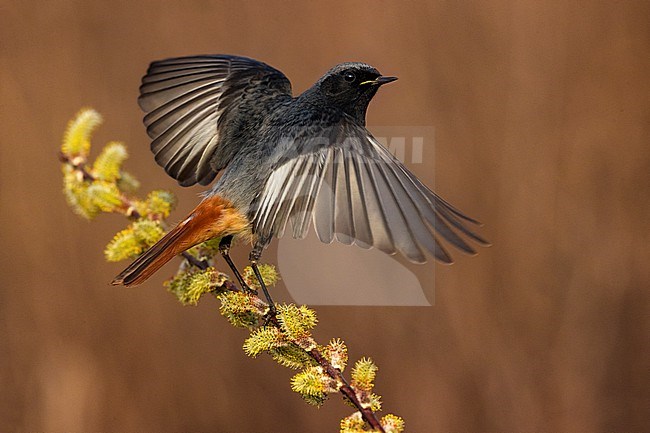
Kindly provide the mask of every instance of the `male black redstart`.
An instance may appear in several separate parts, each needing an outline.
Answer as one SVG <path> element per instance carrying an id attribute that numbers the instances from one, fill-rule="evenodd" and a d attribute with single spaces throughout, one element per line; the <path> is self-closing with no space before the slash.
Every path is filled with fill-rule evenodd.
<path id="1" fill-rule="evenodd" d="M 461 234 L 481 244 L 487 243 L 465 226 L 478 223 L 460 212 L 429 189 L 365 129 L 365 115 L 370 101 L 381 86 L 398 78 L 381 75 L 375 68 L 363 63 L 343 63 L 333 68 L 301 95 L 293 98 L 290 83 L 284 74 L 264 63 L 249 58 L 225 55 L 207 55 L 153 61 L 142 81 L 139 99 L 155 159 L 181 186 L 208 185 L 222 169 L 223 174 L 200 203 L 187 217 L 116 277 L 112 283 L 128 286 L 142 283 L 173 257 L 206 240 L 220 238 L 220 251 L 244 288 L 245 283 L 227 253 L 233 237 L 251 240 L 253 247 L 250 256 L 251 266 L 261 281 L 256 262 L 273 238 L 282 236 L 289 222 L 293 238 L 305 238 L 312 221 L 319 239 L 327 244 L 334 240 L 367 248 L 374 247 L 389 254 L 400 253 L 413 262 L 425 263 L 425 250 L 441 262 L 451 263 L 451 258 L 439 241 L 439 236 L 466 253 L 475 254 Z"/>

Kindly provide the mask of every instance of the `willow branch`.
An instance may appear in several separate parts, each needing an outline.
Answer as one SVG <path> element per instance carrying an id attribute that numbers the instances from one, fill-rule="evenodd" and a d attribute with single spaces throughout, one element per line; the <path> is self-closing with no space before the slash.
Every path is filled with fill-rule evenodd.
<path id="1" fill-rule="evenodd" d="M 308 350 L 301 347 L 300 342 L 294 342 L 297 346 L 302 348 L 306 353 L 323 368 L 323 371 L 339 385 L 339 392 L 351 403 L 352 403 L 361 414 L 363 419 L 376 431 L 382 433 L 386 433 L 378 419 L 375 412 L 369 407 L 364 406 L 359 399 L 355 390 L 349 383 L 343 375 L 341 371 L 333 366 L 321 352 L 315 348 Z M 266 318 L 267 322 L 280 329 L 280 324 L 276 315 L 274 314 Z M 239 291 L 232 281 L 225 281 L 231 285 L 226 286 L 225 283 L 223 288 L 230 291 Z M 250 294 L 265 305 L 269 305 L 256 295 Z"/>
<path id="2" fill-rule="evenodd" d="M 384 429 L 381 425 L 374 411 L 369 407 L 365 407 L 360 401 L 354 388 L 347 381 L 340 370 L 334 367 L 321 352 L 314 348 L 309 350 L 303 349 L 308 355 L 321 366 L 324 372 L 338 384 L 339 391 L 350 403 L 354 405 L 361 414 L 364 420 L 376 431 L 385 433 Z M 93 182 L 99 180 L 87 168 L 85 157 L 73 159 L 63 153 L 59 153 L 59 160 L 63 163 L 67 164 L 73 168 L 81 176 L 84 181 Z M 122 203 L 119 207 L 119 212 L 124 214 L 128 219 L 135 220 L 143 217 L 136 209 L 135 203 L 124 194 L 120 194 L 120 199 Z M 187 252 L 181 254 L 188 264 L 201 270 L 205 270 L 210 267 L 210 263 L 204 259 L 200 259 Z M 232 281 L 228 280 L 223 284 L 222 289 L 229 291 L 241 291 Z M 276 315 L 274 314 L 266 318 L 267 322 L 278 328 L 281 328 Z M 267 304 L 254 294 L 250 294 L 258 298 L 261 303 Z"/>
<path id="3" fill-rule="evenodd" d="M 95 176 L 90 173 L 86 168 L 86 162 L 85 158 L 80 157 L 71 159 L 70 157 L 62 152 L 58 152 L 58 157 L 59 161 L 69 165 L 83 176 L 83 180 L 90 181 L 96 180 Z"/>
<path id="4" fill-rule="evenodd" d="M 81 176 L 84 181 L 93 182 L 99 180 L 87 168 L 86 159 L 82 157 L 72 158 L 62 152 L 59 152 L 58 157 L 59 161 L 70 166 Z M 142 217 L 142 216 L 137 210 L 134 202 L 123 193 L 119 197 L 122 204 L 118 207 L 119 213 L 123 214 L 131 220 L 136 220 Z"/>
<path id="5" fill-rule="evenodd" d="M 191 254 L 185 251 L 186 252 L 181 253 L 182 257 L 191 265 L 201 270 L 205 270 L 209 267 L 209 263 L 205 260 L 202 260 L 197 258 Z"/>
<path id="6" fill-rule="evenodd" d="M 323 355 L 316 348 L 306 352 L 324 369 L 324 371 L 340 385 L 339 392 L 353 404 L 361 414 L 363 418 L 373 429 L 382 433 L 386 433 L 384 429 L 377 418 L 375 412 L 369 407 L 364 407 L 358 398 L 355 390 L 347 381 L 340 370 L 332 366 Z"/>

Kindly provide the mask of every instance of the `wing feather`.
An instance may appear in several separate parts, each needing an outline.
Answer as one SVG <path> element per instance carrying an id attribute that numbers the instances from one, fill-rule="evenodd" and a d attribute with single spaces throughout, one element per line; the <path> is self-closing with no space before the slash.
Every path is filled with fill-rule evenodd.
<path id="1" fill-rule="evenodd" d="M 369 244 L 388 254 L 396 254 L 395 246 L 389 225 L 390 221 L 388 220 L 382 207 L 381 194 L 376 182 L 372 169 L 375 161 L 370 161 L 360 158 L 355 158 L 360 174 L 359 178 L 361 187 L 364 192 L 363 199 L 363 203 L 366 209 L 367 221 L 370 229 L 372 242 Z"/>
<path id="2" fill-rule="evenodd" d="M 305 237 L 312 219 L 318 238 L 327 244 L 334 240 L 346 244 L 355 244 L 365 248 L 373 247 L 390 254 L 399 252 L 411 261 L 421 263 L 426 261 L 425 250 L 441 262 L 451 263 L 452 259 L 439 239 L 443 239 L 450 245 L 468 254 L 475 254 L 474 250 L 461 235 L 483 244 L 487 243 L 464 224 L 477 222 L 453 207 L 426 187 L 398 160 L 363 128 L 344 118 L 336 133 L 330 134 L 331 142 L 316 146 L 298 142 L 278 162 L 259 197 L 253 220 L 255 231 L 266 239 L 283 236 L 287 222 L 292 225 L 294 238 Z M 313 141 L 313 137 L 306 137 L 305 142 Z"/>
<path id="3" fill-rule="evenodd" d="M 331 243 L 334 239 L 335 192 L 336 186 L 336 174 L 334 168 L 335 153 L 328 149 L 320 153 L 324 153 L 325 161 L 322 175 L 323 181 L 320 187 L 316 193 L 314 215 L 321 215 L 318 219 L 314 218 L 315 229 L 318 237 L 323 243 Z M 274 172 L 271 177 L 276 173 Z"/>
<path id="4" fill-rule="evenodd" d="M 293 237 L 299 239 L 303 239 L 307 234 L 315 202 L 316 194 L 321 185 L 323 178 L 317 174 L 323 167 L 325 163 L 325 157 L 321 154 L 313 154 L 313 162 L 305 174 L 307 177 L 299 193 L 289 218 L 293 229 Z"/>
<path id="5" fill-rule="evenodd" d="M 197 183 L 205 185 L 212 181 L 218 172 L 227 165 L 239 149 L 227 139 L 237 132 L 229 129 L 241 127 L 241 119 L 237 115 L 250 100 L 257 101 L 257 109 L 264 109 L 264 101 L 269 101 L 276 97 L 291 98 L 291 87 L 289 81 L 281 72 L 261 62 L 249 58 L 223 55 L 174 58 L 153 62 L 141 82 L 139 104 L 145 113 L 144 122 L 152 141 L 151 148 L 157 162 L 184 187 Z"/>

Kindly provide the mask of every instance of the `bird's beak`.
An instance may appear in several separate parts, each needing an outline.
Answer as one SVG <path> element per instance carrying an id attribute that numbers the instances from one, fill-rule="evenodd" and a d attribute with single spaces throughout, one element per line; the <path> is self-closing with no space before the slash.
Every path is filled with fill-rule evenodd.
<path id="1" fill-rule="evenodd" d="M 397 77 L 387 76 L 381 76 L 373 80 L 363 81 L 365 82 L 360 83 L 360 85 L 369 84 L 374 85 L 378 85 L 378 86 L 392 82 L 398 79 Z"/>

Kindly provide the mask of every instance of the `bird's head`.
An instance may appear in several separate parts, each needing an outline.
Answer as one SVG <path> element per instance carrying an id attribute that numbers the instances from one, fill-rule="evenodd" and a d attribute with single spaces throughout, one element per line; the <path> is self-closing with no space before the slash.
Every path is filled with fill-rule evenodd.
<path id="1" fill-rule="evenodd" d="M 361 123 L 365 125 L 365 114 L 370 101 L 381 85 L 397 80 L 395 77 L 382 76 L 377 69 L 364 63 L 350 62 L 337 65 L 326 73 L 317 84 L 321 93 L 328 102 L 338 107 Z"/>

